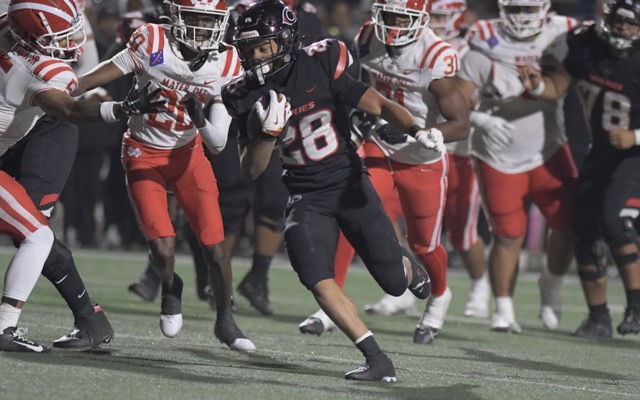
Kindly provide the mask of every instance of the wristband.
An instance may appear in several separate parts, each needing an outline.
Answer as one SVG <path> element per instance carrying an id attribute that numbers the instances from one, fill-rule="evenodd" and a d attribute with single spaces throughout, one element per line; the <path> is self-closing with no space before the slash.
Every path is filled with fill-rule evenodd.
<path id="1" fill-rule="evenodd" d="M 415 138 L 416 134 L 420 131 L 424 129 L 419 126 L 420 125 L 412 125 L 409 129 L 409 134 L 413 137 Z"/>
<path id="2" fill-rule="evenodd" d="M 633 132 L 635 136 L 635 144 L 636 146 L 640 146 L 640 129 L 637 129 L 633 131 Z"/>
<path id="3" fill-rule="evenodd" d="M 111 101 L 101 103 L 100 108 L 100 115 L 105 122 L 110 123 L 116 122 L 120 119 L 115 116 L 114 110 L 115 106 L 120 103 L 113 101 Z"/>
<path id="4" fill-rule="evenodd" d="M 541 80 L 540 83 L 537 88 L 536 88 L 532 90 L 528 91 L 528 93 L 536 97 L 538 97 L 543 93 L 545 89 L 545 85 L 544 80 Z"/>

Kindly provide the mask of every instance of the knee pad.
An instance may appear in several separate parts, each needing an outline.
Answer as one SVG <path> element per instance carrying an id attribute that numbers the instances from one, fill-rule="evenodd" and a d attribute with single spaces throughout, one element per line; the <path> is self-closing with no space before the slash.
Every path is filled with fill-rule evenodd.
<path id="1" fill-rule="evenodd" d="M 51 250 L 42 270 L 42 275 L 51 281 L 57 281 L 69 273 L 68 269 L 69 265 L 75 267 L 73 257 L 71 252 L 66 245 L 56 238 L 55 237 Z"/>
<path id="2" fill-rule="evenodd" d="M 224 193 L 221 191 L 219 200 L 221 213 L 224 227 L 225 235 L 236 235 L 240 233 L 246 216 L 250 208 L 250 202 L 247 190 L 241 189 L 231 192 L 233 193 Z"/>
<path id="3" fill-rule="evenodd" d="M 578 263 L 578 275 L 582 281 L 595 281 L 606 275 L 608 265 L 610 265 L 611 255 L 607 246 L 602 240 L 598 240 L 589 247 L 579 242 L 576 243 L 575 250 Z M 584 267 L 587 265 L 595 265 L 595 269 L 590 267 Z"/>
<path id="4" fill-rule="evenodd" d="M 616 264 L 616 265 L 620 267 L 636 261 L 638 260 L 638 247 L 639 239 L 632 219 L 628 218 L 615 218 L 611 219 L 606 219 L 603 222 L 603 233 L 606 241 L 610 249 L 617 249 L 630 244 L 634 244 L 636 248 L 636 252 L 629 254 L 616 254 L 612 250 L 612 257 Z"/>
<path id="5" fill-rule="evenodd" d="M 313 287 L 319 282 L 323 280 L 329 279 L 333 279 L 334 275 L 332 269 L 322 269 L 305 268 L 296 270 L 299 280 L 308 290 L 312 290 Z"/>
<path id="6" fill-rule="evenodd" d="M 632 221 L 630 218 L 612 218 L 610 219 L 606 219 L 602 221 L 603 235 L 606 242 L 612 250 L 629 244 L 638 244 L 638 236 Z"/>

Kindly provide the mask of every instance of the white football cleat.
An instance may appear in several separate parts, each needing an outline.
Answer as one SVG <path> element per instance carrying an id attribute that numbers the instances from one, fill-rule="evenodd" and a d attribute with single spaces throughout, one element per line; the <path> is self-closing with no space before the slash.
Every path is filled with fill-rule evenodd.
<path id="1" fill-rule="evenodd" d="M 182 314 L 167 315 L 161 314 L 160 317 L 160 327 L 163 334 L 167 337 L 172 338 L 176 336 L 181 330 L 183 322 Z"/>
<path id="2" fill-rule="evenodd" d="M 492 331 L 512 333 L 516 333 L 518 334 L 522 332 L 521 326 L 516 322 L 514 318 L 510 318 L 504 315 L 502 315 L 496 312 L 492 317 L 490 324 L 490 327 Z"/>
<path id="3" fill-rule="evenodd" d="M 299 329 L 301 333 L 306 334 L 313 334 L 319 336 L 323 333 L 332 331 L 338 327 L 335 324 L 326 314 L 322 309 L 318 310 L 318 311 L 307 318 L 299 325 Z"/>
<path id="4" fill-rule="evenodd" d="M 410 290 L 406 290 L 401 296 L 395 297 L 397 296 L 386 295 L 380 300 L 373 304 L 367 304 L 364 308 L 367 313 L 375 315 L 390 316 L 400 314 L 407 314 L 415 311 L 416 305 L 416 298 Z"/>
<path id="5" fill-rule="evenodd" d="M 489 315 L 489 304 L 491 288 L 486 275 L 479 279 L 472 281 L 471 287 L 469 293 L 468 300 L 466 304 L 464 314 L 466 317 L 481 318 L 487 318 Z"/>
<path id="6" fill-rule="evenodd" d="M 562 307 L 561 291 L 563 278 L 562 276 L 557 276 L 548 272 L 542 272 L 538 281 L 541 299 L 541 306 L 539 316 L 545 328 L 550 330 L 554 330 L 558 328 Z"/>
<path id="7" fill-rule="evenodd" d="M 256 347 L 252 342 L 252 341 L 246 338 L 237 338 L 231 343 L 227 344 L 227 345 L 230 349 L 239 351 L 248 352 L 254 352 L 256 351 Z"/>

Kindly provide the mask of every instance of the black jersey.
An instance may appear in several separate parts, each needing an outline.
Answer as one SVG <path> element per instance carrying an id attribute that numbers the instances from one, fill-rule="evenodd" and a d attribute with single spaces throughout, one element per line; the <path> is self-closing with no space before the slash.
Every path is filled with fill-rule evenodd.
<path id="1" fill-rule="evenodd" d="M 584 24 L 569 32 L 567 37 L 568 55 L 564 62 L 565 70 L 578 81 L 576 88 L 584 109 L 584 114 L 591 131 L 592 139 L 592 151 L 606 157 L 612 153 L 621 152 L 610 145 L 608 137 L 610 131 L 617 128 L 632 130 L 640 129 L 640 51 L 633 51 L 627 59 L 620 59 L 615 57 L 607 43 L 598 36 L 594 25 Z M 631 149 L 622 151 L 628 154 L 640 154 L 640 147 L 634 145 Z"/>
<path id="2" fill-rule="evenodd" d="M 248 141 L 247 122 L 248 116 L 255 102 L 263 97 L 268 98 L 268 90 L 274 90 L 289 97 L 293 115 L 280 136 L 282 140 L 280 155 L 284 170 L 283 181 L 291 193 L 315 190 L 331 186 L 355 176 L 359 177 L 364 166 L 351 143 L 348 119 L 348 107 L 355 107 L 369 86 L 355 80 L 347 70 L 355 64 L 344 42 L 328 39 L 313 44 L 300 50 L 296 60 L 290 67 L 285 78 L 278 83 L 271 82 L 261 86 L 246 75 L 230 82 L 223 89 L 222 96 L 229 113 L 239 121 L 239 142 Z"/>

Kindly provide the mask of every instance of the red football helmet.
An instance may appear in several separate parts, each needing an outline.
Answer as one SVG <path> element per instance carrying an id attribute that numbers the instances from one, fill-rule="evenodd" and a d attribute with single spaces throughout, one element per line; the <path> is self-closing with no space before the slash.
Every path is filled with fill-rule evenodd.
<path id="1" fill-rule="evenodd" d="M 173 33 L 177 40 L 189 48 L 195 51 L 205 51 L 217 49 L 224 36 L 228 24 L 229 12 L 227 8 L 226 0 L 171 0 L 170 7 L 170 11 L 173 28 Z"/>
<path id="2" fill-rule="evenodd" d="M 466 0 L 435 0 L 432 5 L 431 12 L 431 20 L 429 24 L 430 28 L 441 38 L 445 40 L 455 37 L 459 35 L 461 26 L 464 21 L 464 17 L 467 7 Z M 440 16 L 437 22 L 435 16 Z"/>
<path id="3" fill-rule="evenodd" d="M 531 37 L 540 33 L 546 21 L 548 12 L 551 6 L 550 0 L 498 0 L 500 15 L 505 31 L 511 36 L 518 39 L 525 39 Z"/>
<path id="4" fill-rule="evenodd" d="M 82 52 L 82 46 L 86 40 L 84 29 L 84 21 L 73 0 L 12 0 L 9 5 L 8 12 L 9 30 L 14 39 L 21 45 L 31 51 L 66 61 L 76 61 Z"/>
<path id="5" fill-rule="evenodd" d="M 429 23 L 429 15 L 432 0 L 376 0 L 372 6 L 372 18 L 376 27 L 375 32 L 378 39 L 387 45 L 394 46 L 402 46 L 417 40 Z"/>

